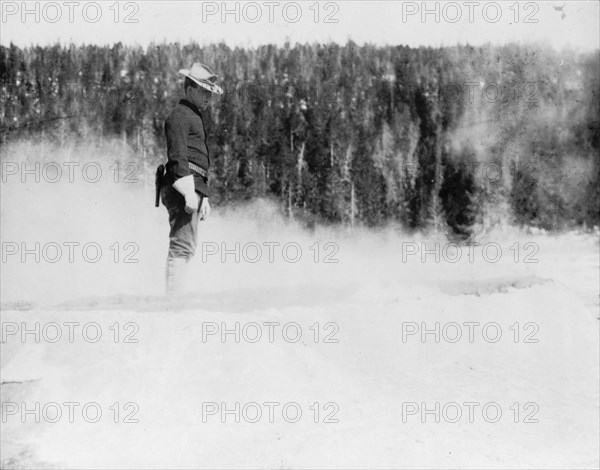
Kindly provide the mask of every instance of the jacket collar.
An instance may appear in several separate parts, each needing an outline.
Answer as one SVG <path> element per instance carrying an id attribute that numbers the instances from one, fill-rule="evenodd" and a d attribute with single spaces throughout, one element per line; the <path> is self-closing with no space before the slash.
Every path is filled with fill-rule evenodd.
<path id="1" fill-rule="evenodd" d="M 202 116 L 199 109 L 191 102 L 188 100 L 184 99 L 180 99 L 179 104 L 187 107 L 200 117 L 202 118 Z"/>

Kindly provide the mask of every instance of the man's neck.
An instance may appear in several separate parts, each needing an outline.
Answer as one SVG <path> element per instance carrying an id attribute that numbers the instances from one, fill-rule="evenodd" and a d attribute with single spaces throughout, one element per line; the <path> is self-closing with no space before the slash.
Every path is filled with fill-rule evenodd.
<path id="1" fill-rule="evenodd" d="M 199 108 L 192 102 L 188 99 L 184 97 L 178 103 L 188 107 L 198 115 L 201 116 L 201 113 Z"/>

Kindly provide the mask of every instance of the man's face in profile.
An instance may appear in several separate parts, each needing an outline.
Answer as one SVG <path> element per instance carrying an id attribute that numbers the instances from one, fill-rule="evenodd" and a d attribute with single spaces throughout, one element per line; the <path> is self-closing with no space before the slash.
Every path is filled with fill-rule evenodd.
<path id="1" fill-rule="evenodd" d="M 209 91 L 199 86 L 195 88 L 189 87 L 188 86 L 186 95 L 188 100 L 192 102 L 195 106 L 202 110 L 206 109 L 208 106 L 212 97 L 212 93 Z"/>

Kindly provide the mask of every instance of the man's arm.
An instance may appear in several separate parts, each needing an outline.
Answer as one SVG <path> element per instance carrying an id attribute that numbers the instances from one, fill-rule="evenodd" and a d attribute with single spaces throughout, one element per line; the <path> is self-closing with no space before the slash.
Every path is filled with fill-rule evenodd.
<path id="1" fill-rule="evenodd" d="M 185 199 L 185 212 L 192 213 L 198 210 L 199 200 L 199 196 L 196 194 L 193 176 L 190 171 L 187 155 L 187 143 L 189 124 L 187 120 L 176 114 L 170 116 L 165 123 L 165 131 L 167 142 L 167 150 L 169 162 L 168 167 L 174 179 L 173 186 Z"/>
<path id="2" fill-rule="evenodd" d="M 189 122 L 180 115 L 175 114 L 170 116 L 165 123 L 165 132 L 167 143 L 167 151 L 169 162 L 170 171 L 175 180 L 191 175 L 187 157 L 188 148 L 187 143 L 189 128 Z"/>

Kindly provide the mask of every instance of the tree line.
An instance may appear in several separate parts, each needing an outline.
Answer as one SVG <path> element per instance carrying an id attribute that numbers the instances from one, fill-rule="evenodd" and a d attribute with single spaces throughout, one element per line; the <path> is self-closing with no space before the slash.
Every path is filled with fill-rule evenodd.
<path id="1" fill-rule="evenodd" d="M 411 229 L 433 229 L 466 238 L 501 224 L 529 225 L 555 231 L 575 227 L 590 228 L 599 225 L 599 55 L 521 45 L 440 48 L 358 45 L 350 41 L 346 44 L 287 44 L 233 49 L 222 43 L 209 45 L 170 43 L 133 46 L 56 45 L 43 47 L 0 47 L 0 145 L 21 139 L 43 138 L 61 143 L 74 137 L 83 141 L 117 136 L 129 145 L 149 169 L 166 159 L 163 122 L 182 94 L 182 77 L 175 72 L 197 61 L 209 64 L 219 75 L 225 94 L 214 99 L 205 114 L 212 162 L 210 185 L 215 203 L 222 204 L 259 197 L 276 197 L 289 216 L 313 223 L 379 226 L 392 222 Z"/>

